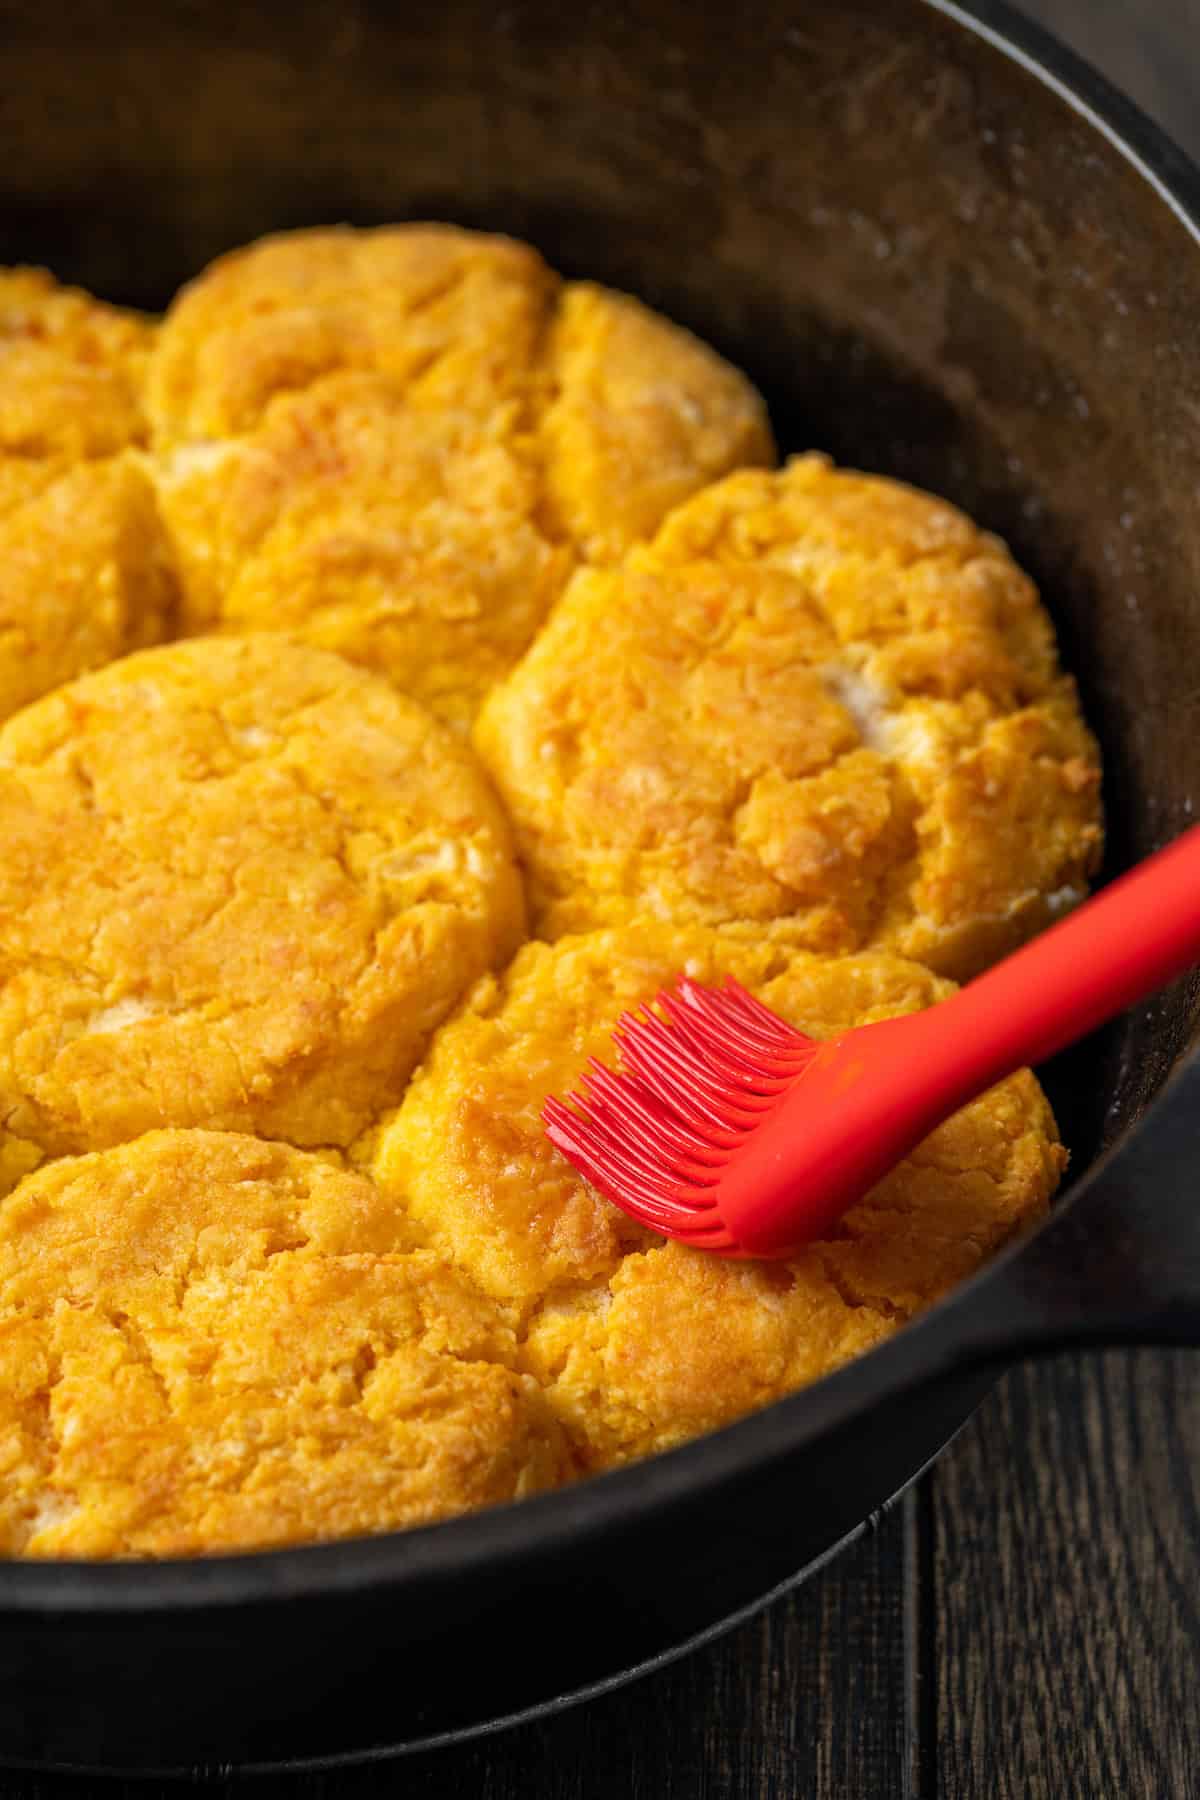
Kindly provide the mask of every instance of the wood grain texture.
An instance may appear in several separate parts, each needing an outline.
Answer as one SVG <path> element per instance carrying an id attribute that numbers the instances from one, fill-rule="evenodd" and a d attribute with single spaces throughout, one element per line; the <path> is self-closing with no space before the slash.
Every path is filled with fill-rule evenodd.
<path id="1" fill-rule="evenodd" d="M 1020 9 L 1063 39 L 1161 124 L 1194 156 L 1200 156 L 1200 0 L 1153 0 L 1153 4 L 1131 4 L 1129 0 L 1023 0 Z"/>
<path id="2" fill-rule="evenodd" d="M 1200 1792 L 1200 1359 L 1193 1355 L 1117 1352 L 1019 1369 L 1008 1378 L 938 1468 L 933 1482 L 939 1792 L 947 1796 L 995 1796 L 997 1800 L 1094 1800 L 1095 1796 L 1183 1800 Z"/>

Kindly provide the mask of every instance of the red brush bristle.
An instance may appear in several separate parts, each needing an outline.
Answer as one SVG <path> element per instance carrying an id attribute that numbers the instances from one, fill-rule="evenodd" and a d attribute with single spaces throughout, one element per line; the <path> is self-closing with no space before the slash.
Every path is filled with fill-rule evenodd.
<path id="1" fill-rule="evenodd" d="M 623 1015 L 613 1033 L 624 1067 L 616 1072 L 593 1058 L 567 1103 L 548 1098 L 542 1114 L 548 1136 L 593 1186 L 651 1229 L 709 1248 L 728 1248 L 731 1241 L 714 1210 L 719 1175 L 728 1157 L 810 1059 L 815 1045 L 730 979 L 717 991 L 681 976 L 674 989 L 659 993 L 653 1004 Z"/>

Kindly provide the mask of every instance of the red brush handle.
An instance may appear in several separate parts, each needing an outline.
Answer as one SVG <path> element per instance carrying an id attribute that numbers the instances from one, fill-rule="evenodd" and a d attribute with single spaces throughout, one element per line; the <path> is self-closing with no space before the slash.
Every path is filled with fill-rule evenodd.
<path id="1" fill-rule="evenodd" d="M 1196 827 L 950 999 L 923 1012 L 866 1026 L 821 1046 L 804 1073 L 730 1161 L 721 1181 L 721 1213 L 738 1255 L 784 1255 L 821 1233 L 946 1118 L 1015 1070 L 1044 1060 L 1200 960 L 1200 827 Z"/>
<path id="2" fill-rule="evenodd" d="M 1199 825 L 1113 883 L 1071 915 L 977 979 L 938 1009 L 948 1058 L 942 1071 L 968 1099 L 1025 1064 L 1040 1063 L 1200 961 L 1200 829 Z"/>

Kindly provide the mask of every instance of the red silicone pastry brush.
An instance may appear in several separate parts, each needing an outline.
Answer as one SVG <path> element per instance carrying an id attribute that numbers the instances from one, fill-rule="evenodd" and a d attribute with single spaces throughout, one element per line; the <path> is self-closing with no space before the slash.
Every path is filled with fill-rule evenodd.
<path id="1" fill-rule="evenodd" d="M 651 1005 L 623 1015 L 614 1033 L 623 1068 L 617 1073 L 594 1059 L 568 1103 L 547 1099 L 543 1115 L 548 1136 L 594 1186 L 637 1220 L 670 1237 L 728 1256 L 779 1257 L 818 1237 L 942 1121 L 1015 1070 L 1051 1056 L 1200 960 L 1200 827 L 1195 827 L 1022 949 L 946 1000 L 922 1012 L 861 1027 L 820 1043 L 794 1029 L 731 980 L 716 990 L 682 976 Z"/>

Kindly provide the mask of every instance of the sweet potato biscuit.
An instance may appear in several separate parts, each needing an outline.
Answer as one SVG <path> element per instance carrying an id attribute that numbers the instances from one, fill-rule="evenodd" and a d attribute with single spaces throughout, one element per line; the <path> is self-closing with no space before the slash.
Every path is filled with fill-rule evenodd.
<path id="1" fill-rule="evenodd" d="M 252 436 L 176 453 L 160 466 L 160 501 L 180 557 L 189 629 L 287 630 L 377 670 L 465 731 L 488 687 L 509 671 L 528 644 L 573 567 L 573 553 L 538 526 L 538 476 L 530 456 L 493 421 L 460 412 L 413 409 L 393 377 L 354 373 L 329 377 L 299 395 L 281 397 Z"/>
<path id="2" fill-rule="evenodd" d="M 668 509 L 729 468 L 773 457 L 764 407 L 747 382 L 701 343 L 629 298 L 586 284 L 563 285 L 531 249 L 507 240 L 434 225 L 369 231 L 325 230 L 272 237 L 221 259 L 178 296 L 161 331 L 148 384 L 158 482 L 180 553 L 191 628 L 293 629 L 374 668 L 457 724 L 468 723 L 484 690 L 523 650 L 578 560 L 609 561 L 654 528 Z"/>
<path id="3" fill-rule="evenodd" d="M 0 271 L 0 455 L 75 460 L 107 456 L 146 439 L 146 422 L 142 407 L 142 387 L 155 326 L 143 316 L 107 305 L 78 290 L 61 286 L 42 269 L 18 268 Z"/>
<path id="4" fill-rule="evenodd" d="M 480 973 L 509 954 L 522 933 L 523 905 L 506 823 L 468 750 L 421 709 L 339 658 L 268 635 L 254 639 L 203 639 L 138 653 L 37 702 L 0 729 L 0 1103 L 0 1172 L 10 1178 L 52 1155 L 110 1146 L 163 1123 L 253 1130 L 304 1146 L 344 1145 L 399 1092 L 433 1028 Z"/>
<path id="5" fill-rule="evenodd" d="M 74 465 L 12 457 L 0 463 L 0 719 L 7 716 L 62 683 L 169 634 L 174 624 L 175 584 L 170 548 L 163 533 L 150 483 L 131 457 L 123 455 Z"/>
<path id="6" fill-rule="evenodd" d="M 542 377 L 550 391 L 538 413 L 536 433 L 545 478 L 547 515 L 589 563 L 609 563 L 652 532 L 670 509 L 733 468 L 774 462 L 775 450 L 761 399 L 747 380 L 703 343 L 632 298 L 590 283 L 564 286 L 547 340 Z"/>
<path id="7" fill-rule="evenodd" d="M 306 388 L 324 374 L 355 368 L 400 377 L 416 398 L 436 407 L 468 408 L 484 415 L 521 392 L 553 306 L 557 281 L 534 250 L 510 240 L 442 226 L 414 225 L 363 231 L 341 228 L 308 230 L 272 235 L 221 256 L 178 293 L 168 310 L 150 371 L 147 402 L 157 446 L 206 442 L 243 434 L 255 427 L 273 396 Z"/>
<path id="8" fill-rule="evenodd" d="M 514 818 L 539 931 L 549 936 L 642 917 L 735 925 L 827 953 L 882 946 L 961 978 L 977 971 L 1083 896 L 1101 846 L 1098 751 L 1080 716 L 1073 682 L 1059 674 L 1052 629 L 1032 586 L 1001 545 L 944 502 L 887 480 L 834 471 L 822 457 L 804 456 L 778 474 L 750 471 L 731 476 L 673 512 L 653 541 L 612 570 L 581 570 L 526 658 L 484 704 L 474 738 Z"/>
<path id="9" fill-rule="evenodd" d="M 532 1377 L 514 1371 L 515 1339 L 496 1308 L 435 1258 L 406 1244 L 402 1225 L 366 1181 L 294 1150 L 239 1135 L 164 1130 L 110 1151 L 63 1160 L 29 1178 L 0 1205 L 0 1554 L 46 1557 L 172 1557 L 344 1536 L 413 1525 L 557 1484 L 571 1472 L 561 1433 Z"/>
<path id="10" fill-rule="evenodd" d="M 175 591 L 173 556 L 157 514 L 153 488 L 127 450 L 144 442 L 148 430 L 140 399 L 154 328 L 151 321 L 58 284 L 42 269 L 0 269 L 0 719 L 65 681 L 168 634 L 174 625 Z"/>
<path id="11" fill-rule="evenodd" d="M 662 1242 L 597 1195 L 545 1139 L 539 1111 L 546 1094 L 569 1091 L 591 1055 L 612 1059 L 611 1030 L 620 1011 L 648 998 L 682 968 L 706 982 L 731 973 L 797 1026 L 817 1038 L 930 1004 L 950 988 L 923 968 L 881 952 L 827 960 L 760 938 L 754 943 L 708 929 L 647 925 L 525 945 L 505 974 L 479 982 L 460 1012 L 442 1027 L 400 1107 L 380 1132 L 373 1163 L 375 1179 L 437 1250 L 522 1321 L 524 1365 L 542 1381 L 588 1467 L 599 1467 L 679 1442 L 777 1397 L 874 1344 L 975 1269 L 1018 1228 L 1042 1213 L 1065 1162 L 1049 1107 L 1031 1073 L 1007 1081 L 952 1119 L 846 1216 L 836 1233 L 785 1264 L 733 1264 Z"/>

